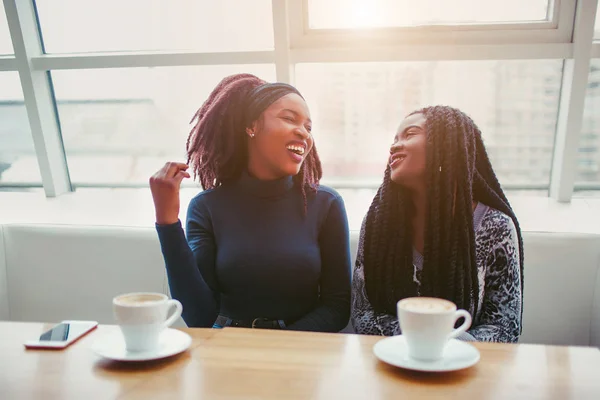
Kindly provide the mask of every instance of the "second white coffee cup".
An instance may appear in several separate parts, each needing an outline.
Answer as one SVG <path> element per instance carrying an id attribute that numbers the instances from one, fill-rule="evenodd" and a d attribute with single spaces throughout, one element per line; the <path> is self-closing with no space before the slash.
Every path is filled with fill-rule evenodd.
<path id="1" fill-rule="evenodd" d="M 160 293 L 145 293 L 129 293 L 118 296 L 113 299 L 113 309 L 116 320 L 123 334 L 127 351 L 136 352 L 142 352 L 155 350 L 159 344 L 159 338 L 162 331 L 174 323 L 181 315 L 183 308 L 181 304 L 178 300 L 170 299 L 165 295 Z M 175 308 L 173 313 L 168 319 L 169 309 Z"/>
<path id="2" fill-rule="evenodd" d="M 425 297 L 414 297 L 401 300 L 397 303 L 397 308 L 401 332 L 407 343 L 409 356 L 415 360 L 434 361 L 443 358 L 444 350 L 449 340 L 468 330 L 472 322 L 471 315 L 465 310 L 457 310 L 456 304 L 444 299 Z M 463 316 L 465 320 L 461 326 L 454 329 L 457 320 Z"/>

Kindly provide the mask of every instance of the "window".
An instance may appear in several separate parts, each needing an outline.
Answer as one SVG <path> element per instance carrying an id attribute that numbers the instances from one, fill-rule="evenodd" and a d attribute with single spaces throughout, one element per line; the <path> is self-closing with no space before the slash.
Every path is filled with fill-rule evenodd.
<path id="1" fill-rule="evenodd" d="M 600 109 L 600 59 L 592 59 L 590 69 L 588 84 L 585 101 L 579 150 L 578 155 L 577 172 L 577 181 L 582 182 L 593 182 L 600 183 L 600 115 L 598 112 Z"/>
<path id="2" fill-rule="evenodd" d="M 323 163 L 326 183 L 350 195 L 359 192 L 363 208 L 381 181 L 391 140 L 399 121 L 409 112 L 427 105 L 450 104 L 470 114 L 482 130 L 486 146 L 496 172 L 506 191 L 546 195 L 551 181 L 559 184 L 552 192 L 563 202 L 573 187 L 570 179 L 551 179 L 551 175 L 575 170 L 575 190 L 600 190 L 600 93 L 600 58 L 591 62 L 588 91 L 573 93 L 586 110 L 566 114 L 571 124 L 583 115 L 577 159 L 555 144 L 565 58 L 585 62 L 588 55 L 573 50 L 572 37 L 584 20 L 577 11 L 596 16 L 592 56 L 597 58 L 600 42 L 600 6 L 596 10 L 579 7 L 581 0 L 264 0 L 107 0 L 100 2 L 73 0 L 23 0 L 25 5 L 35 7 L 35 13 L 19 8 L 18 28 L 32 34 L 29 28 L 38 29 L 46 56 L 35 57 L 26 64 L 15 58 L 4 8 L 0 6 L 0 185 L 40 185 L 40 175 L 17 69 L 24 67 L 23 74 L 49 70 L 54 97 L 36 91 L 25 103 L 39 105 L 43 115 L 52 118 L 56 106 L 71 180 L 75 186 L 119 187 L 147 186 L 147 178 L 168 160 L 184 160 L 190 118 L 219 80 L 232 73 L 250 72 L 270 81 L 276 81 L 275 64 L 281 80 L 291 78 L 307 99 L 314 121 L 314 133 Z M 59 165 L 51 164 L 51 175 L 60 181 L 59 187 L 69 187 Z M 52 131 L 45 123 L 33 136 L 51 140 Z M 288 33 L 286 38 L 275 37 L 275 30 Z M 568 88 L 571 74 L 564 76 Z"/>
<path id="3" fill-rule="evenodd" d="M 38 185 L 42 182 L 31 135 L 30 127 L 24 102 L 18 72 L 0 72 L 0 118 L 0 184 L 27 184 Z"/>
<path id="4" fill-rule="evenodd" d="M 14 52 L 13 48 L 9 30 L 4 8 L 0 1 L 0 55 L 4 55 L 13 54 Z"/>
<path id="5" fill-rule="evenodd" d="M 328 180 L 345 181 L 357 180 L 378 183 L 383 177 L 389 146 L 401 119 L 412 111 L 428 105 L 445 104 L 459 108 L 471 116 L 483 132 L 485 143 L 500 182 L 508 188 L 548 188 L 549 182 L 563 63 L 559 60 L 510 61 L 455 61 L 433 62 L 379 63 L 299 64 L 296 68 L 296 84 L 307 100 L 313 116 L 315 140 L 323 163 L 324 175 Z"/>
<path id="6" fill-rule="evenodd" d="M 267 50 L 273 49 L 273 33 L 271 0 L 193 0 L 106 0 L 98 2 L 75 0 L 36 0 L 46 53 L 98 52 L 105 51 L 194 50 L 208 52 Z"/>
<path id="7" fill-rule="evenodd" d="M 331 29 L 401 27 L 442 24 L 455 24 L 542 21 L 547 20 L 549 0 L 507 0 L 503 1 L 491 0 L 422 0 L 418 2 L 411 0 L 373 0 L 369 1 L 359 0 L 308 0 L 309 28 L 314 29 Z"/>
<path id="8" fill-rule="evenodd" d="M 53 71 L 52 75 L 63 137 L 71 179 L 74 184 L 146 184 L 149 177 L 167 161 L 186 161 L 185 145 L 190 128 L 188 123 L 210 92 L 223 77 L 234 73 L 249 72 L 269 81 L 275 80 L 275 69 L 273 65 L 237 65 L 233 66 L 207 66 Z"/>

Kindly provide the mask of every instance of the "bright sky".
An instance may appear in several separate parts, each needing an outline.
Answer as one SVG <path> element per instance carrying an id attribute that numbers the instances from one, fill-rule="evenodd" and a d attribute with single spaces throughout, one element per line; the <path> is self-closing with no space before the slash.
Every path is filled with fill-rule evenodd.
<path id="1" fill-rule="evenodd" d="M 421 0 L 417 1 L 413 0 L 309 0 L 310 27 L 318 29 L 405 26 L 413 26 L 425 24 L 446 23 L 480 23 L 510 21 L 533 21 L 546 19 L 548 0 Z"/>

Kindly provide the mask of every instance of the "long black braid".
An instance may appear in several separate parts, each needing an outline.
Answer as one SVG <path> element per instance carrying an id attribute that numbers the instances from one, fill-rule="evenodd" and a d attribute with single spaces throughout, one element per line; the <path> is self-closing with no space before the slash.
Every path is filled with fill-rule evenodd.
<path id="1" fill-rule="evenodd" d="M 523 289 L 523 243 L 518 221 L 496 177 L 484 146 L 480 131 L 471 118 L 459 110 L 444 106 L 434 106 L 415 111 L 411 115 L 421 113 L 426 119 L 426 155 L 427 213 L 425 233 L 424 262 L 421 275 L 419 295 L 441 297 L 455 302 L 460 307 L 477 314 L 479 286 L 475 250 L 475 235 L 473 225 L 473 201 L 481 202 L 508 215 L 514 223 L 518 233 L 521 276 L 521 289 Z M 376 311 L 395 315 L 397 300 L 417 295 L 417 286 L 413 279 L 414 269 L 412 255 L 413 245 L 411 219 L 413 208 L 410 195 L 406 189 L 391 181 L 389 165 L 384 173 L 384 180 L 372 202 L 366 217 L 364 244 L 364 264 L 366 287 L 370 301 Z"/>

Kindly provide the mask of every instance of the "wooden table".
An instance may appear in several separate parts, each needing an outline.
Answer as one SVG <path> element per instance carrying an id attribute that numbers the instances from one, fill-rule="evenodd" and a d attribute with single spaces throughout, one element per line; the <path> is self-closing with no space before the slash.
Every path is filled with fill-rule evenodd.
<path id="1" fill-rule="evenodd" d="M 0 400 L 51 399 L 249 399 L 459 399 L 463 400 L 476 399 L 600 399 L 600 352 L 597 348 L 527 345 L 476 344 L 481 352 L 481 361 L 470 369 L 443 374 L 410 372 L 381 363 L 373 356 L 372 347 L 381 337 L 337 334 L 324 334 L 227 328 L 222 330 L 208 329 L 186 329 L 193 338 L 192 346 L 187 352 L 166 360 L 137 364 L 112 362 L 99 358 L 89 348 L 96 339 L 119 328 L 104 325 L 65 350 L 26 350 L 22 342 L 36 337 L 51 326 L 47 324 L 0 322 Z"/>

